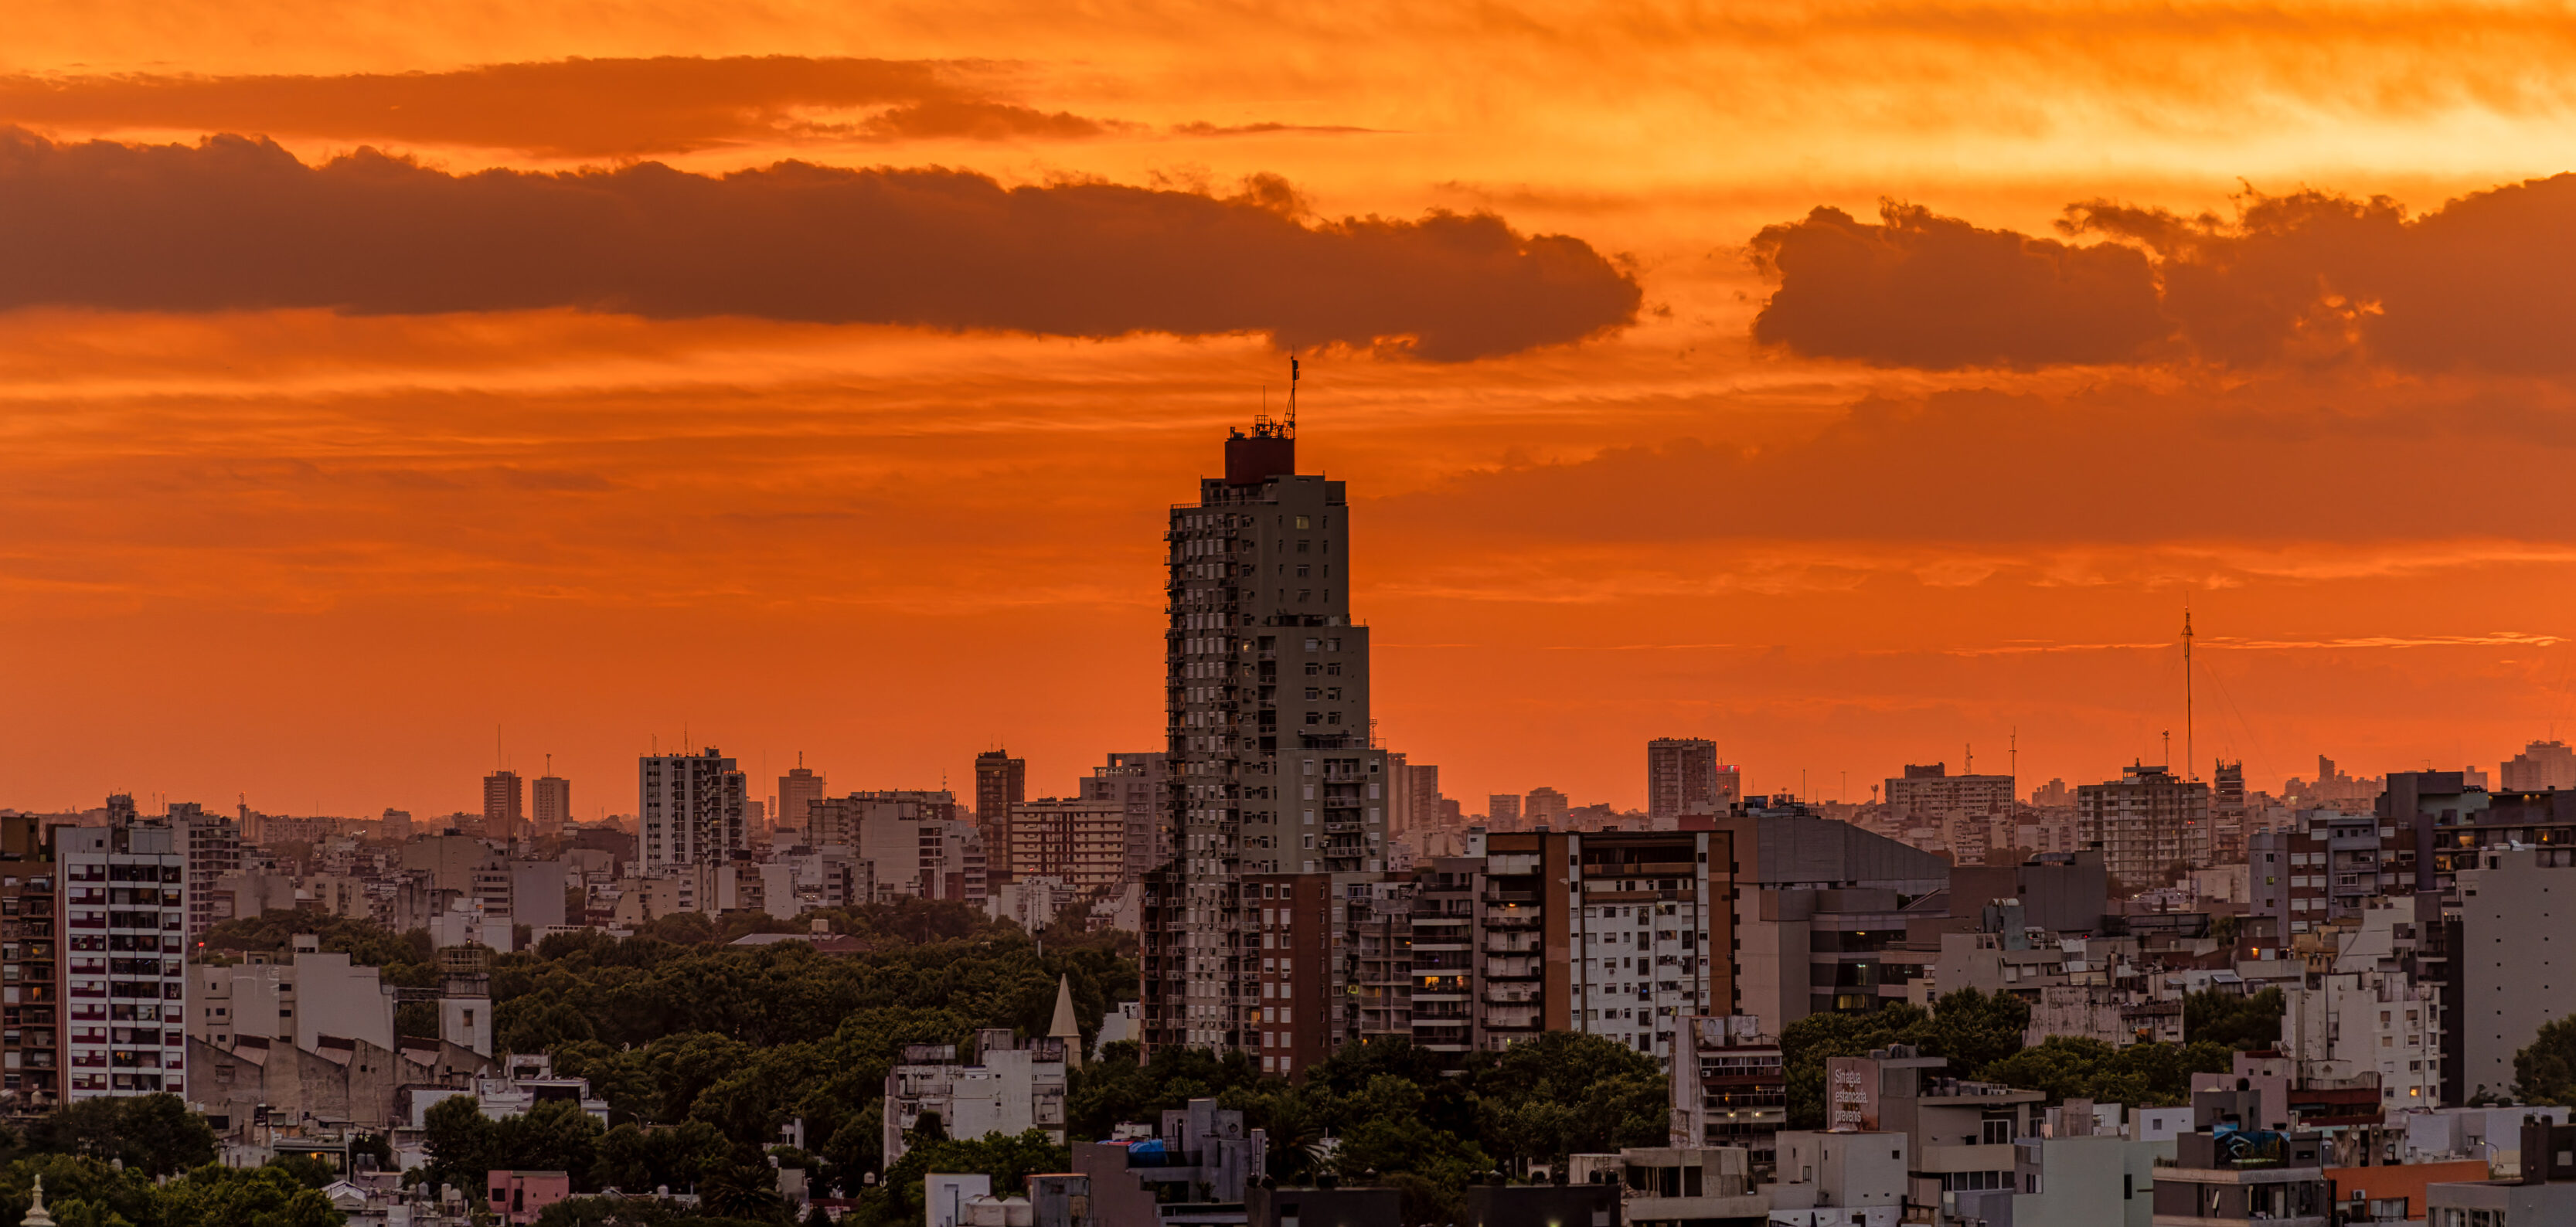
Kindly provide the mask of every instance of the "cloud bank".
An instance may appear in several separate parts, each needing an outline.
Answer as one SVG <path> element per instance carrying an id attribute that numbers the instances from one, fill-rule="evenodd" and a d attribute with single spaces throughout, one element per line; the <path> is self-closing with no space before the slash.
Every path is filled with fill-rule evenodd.
<path id="1" fill-rule="evenodd" d="M 2247 193 L 2233 218 L 2191 217 L 2105 200 L 2070 205 L 2054 239 L 1993 230 L 1889 201 L 1874 225 L 1829 207 L 1759 232 L 1753 257 L 1780 285 L 1753 325 L 1756 340 L 1802 354 L 1926 369 L 2179 361 L 2235 368 L 2369 363 L 2414 372 L 2475 371 L 2557 377 L 2576 370 L 2576 176 L 2562 175 L 2478 192 L 2417 217 L 2384 196 L 2363 200 L 2316 190 L 2281 197 Z"/>
<path id="2" fill-rule="evenodd" d="M 666 56 L 494 64 L 442 72 L 209 76 L 140 74 L 55 76 L 0 75 L 0 122 L 91 130 L 173 128 L 516 149 L 549 156 L 598 157 L 676 153 L 728 144 L 811 136 L 851 140 L 1085 138 L 1134 125 L 1023 106 L 995 87 L 995 67 L 985 63 L 779 56 L 696 57 Z"/>
<path id="3" fill-rule="evenodd" d="M 1519 234 L 1498 217 L 1434 212 L 1418 220 L 1302 220 L 1285 182 L 1257 179 L 1235 198 L 1084 182 L 1008 188 L 983 175 L 940 169 L 836 169 L 795 162 L 711 177 L 646 163 L 610 170 L 449 174 L 368 150 L 310 167 L 268 141 L 216 136 L 193 146 L 52 142 L 20 129 L 0 133 L 0 308 L 44 305 L 172 311 L 323 307 L 358 313 L 423 313 L 571 307 L 663 318 L 720 316 L 1013 331 L 1068 336 L 1267 334 L 1284 347 L 1363 346 L 1451 362 L 1578 340 L 1632 322 L 1642 295 L 1632 276 L 1579 238 Z"/>

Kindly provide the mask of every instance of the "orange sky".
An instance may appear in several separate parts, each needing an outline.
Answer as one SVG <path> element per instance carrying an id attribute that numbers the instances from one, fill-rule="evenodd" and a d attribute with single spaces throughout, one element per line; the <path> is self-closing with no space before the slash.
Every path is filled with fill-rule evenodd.
<path id="1" fill-rule="evenodd" d="M 2174 635 L 2187 600 L 2202 636 L 2199 744 L 2270 787 L 2327 753 L 2358 772 L 2495 762 L 2531 737 L 2576 731 L 2576 522 L 2562 493 L 2576 435 L 2558 193 L 2512 192 L 2407 230 L 2233 228 L 2238 192 L 2389 194 L 2417 218 L 2460 196 L 2576 168 L 2576 20 L 2544 5 L 1076 5 L 947 0 L 936 4 L 23 5 L 0 52 L 0 121 L 29 129 L 0 161 L 25 249 L 58 260 L 0 297 L 0 806 L 86 806 L 111 789 L 296 812 L 466 808 L 501 734 L 523 771 L 553 752 L 583 815 L 632 809 L 631 755 L 688 736 L 774 776 L 802 750 L 840 789 L 953 783 L 992 744 L 1029 756 L 1033 792 L 1061 792 L 1106 751 L 1160 747 L 1158 524 L 1286 365 L 1273 335 L 1344 339 L 1306 363 L 1304 460 L 1353 485 L 1359 613 L 1376 627 L 1380 733 L 1470 800 L 1550 783 L 1582 801 L 1641 802 L 1640 741 L 1710 735 L 1756 787 L 1855 797 L 1906 760 L 2002 767 L 2016 729 L 2025 781 L 2095 779 L 2183 734 Z M 2051 229 L 2068 204 L 2106 199 L 2222 219 L 2134 281 L 2172 337 L 2067 346 L 2096 288 L 2015 289 L 2057 242 L 2147 241 Z M 358 165 L 210 198 L 242 160 L 100 161 L 71 142 L 195 143 L 214 133 L 264 135 L 311 167 L 370 145 L 426 168 L 397 182 Z M 900 208 L 838 233 L 834 209 L 933 166 L 990 177 L 1023 210 L 934 242 Z M 1750 244 L 1822 205 L 1844 210 L 1876 268 L 1783 263 L 1824 316 L 1750 338 L 1779 281 Z M 644 159 L 711 175 L 795 161 L 855 170 L 784 206 L 763 180 L 454 180 L 480 170 L 613 170 Z M 674 181 L 723 258 L 665 269 L 677 244 L 609 232 Z M 525 252 L 436 229 L 470 206 L 510 233 L 551 205 L 506 194 L 562 182 L 591 194 Z M 1558 258 L 1465 250 L 1419 222 L 1431 209 L 1498 214 L 1513 236 L 1570 235 Z M 1875 229 L 1882 197 L 2034 240 Z M 305 193 L 382 193 L 355 219 Z M 917 258 L 881 303 L 871 277 L 891 257 Z M 208 254 L 266 226 L 258 261 Z M 1207 244 L 1159 259 L 1180 216 Z M 944 275 L 989 249 L 1009 267 Z"/>

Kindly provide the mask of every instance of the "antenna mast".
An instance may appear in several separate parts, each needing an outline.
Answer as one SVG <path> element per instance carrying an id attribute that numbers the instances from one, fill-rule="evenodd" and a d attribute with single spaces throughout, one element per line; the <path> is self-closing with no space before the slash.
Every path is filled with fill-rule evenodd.
<path id="1" fill-rule="evenodd" d="M 1296 393 L 1300 370 L 1299 360 L 1291 353 L 1291 379 L 1287 407 L 1284 418 L 1284 434 L 1293 438 L 1295 433 L 1296 415 Z"/>
<path id="2" fill-rule="evenodd" d="M 2196 763 L 2193 744 L 2192 646 L 2193 634 L 2187 602 L 2182 633 L 2183 661 L 2185 666 L 2186 730 L 2186 771 L 2183 778 L 2187 781 L 2196 779 Z"/>

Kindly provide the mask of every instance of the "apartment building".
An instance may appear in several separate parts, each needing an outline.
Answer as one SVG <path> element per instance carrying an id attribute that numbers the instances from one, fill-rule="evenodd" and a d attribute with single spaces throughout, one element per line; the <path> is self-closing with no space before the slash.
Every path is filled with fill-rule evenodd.
<path id="1" fill-rule="evenodd" d="M 1732 925 L 1737 967 L 1728 1012 L 1758 1017 L 1776 1030 L 1813 1013 L 1870 1011 L 1905 997 L 1925 958 L 1905 950 L 1910 920 L 1945 917 L 1952 867 L 1944 859 L 1850 824 L 1817 816 L 1799 803 L 1767 798 L 1745 803 L 1716 824 L 1729 840 L 1735 901 Z"/>
<path id="2" fill-rule="evenodd" d="M 1774 1164 L 1777 1134 L 1786 1127 L 1786 1078 L 1783 1053 L 1777 1037 L 1766 1033 L 1759 1017 L 1695 1015 L 1681 1021 L 1682 1050 L 1671 1065 L 1671 1144 L 1678 1147 L 1739 1146 L 1751 1151 L 1754 1167 L 1767 1168 Z"/>
<path id="3" fill-rule="evenodd" d="M 63 1087 L 62 1032 L 61 934 L 56 895 L 56 869 L 40 819 L 33 815 L 0 815 L 0 1093 L 0 1099 L 17 1111 L 43 1111 L 59 1104 Z"/>
<path id="4" fill-rule="evenodd" d="M 1720 815 L 1741 799 L 1741 777 L 1738 768 L 1720 764 L 1714 741 L 1694 738 L 1658 738 L 1647 743 L 1647 810 L 1651 825 L 1659 829 L 1671 829 L 1682 815 Z"/>
<path id="5" fill-rule="evenodd" d="M 1127 881 L 1131 850 L 1131 812 L 1124 799 L 1046 798 L 1013 805 L 1003 830 L 1010 847 L 1006 858 L 988 858 L 988 882 L 990 860 L 1002 860 L 1014 867 L 1014 877 L 1046 876 L 1067 885 L 1076 896 L 1108 897 Z M 996 828 L 988 824 L 981 829 L 988 835 Z"/>
<path id="6" fill-rule="evenodd" d="M 2324 809 L 2303 812 L 2283 823 L 2258 827 L 2246 839 L 2250 914 L 2274 918 L 2282 935 L 2302 934 L 2357 913 L 2373 899 L 2398 888 L 2398 878 L 2388 846 L 2396 832 L 2374 814 Z"/>
<path id="7" fill-rule="evenodd" d="M 488 838 L 507 840 L 521 837 L 525 821 L 525 792 L 523 780 L 517 773 L 504 769 L 489 774 L 483 780 L 481 833 Z"/>
<path id="8" fill-rule="evenodd" d="M 55 827 L 51 834 L 60 885 L 65 954 L 61 961 L 65 1023 L 62 1047 L 66 1100 L 171 1092 L 185 1095 L 188 1084 L 185 1063 L 187 992 L 185 957 L 187 863 L 170 826 L 143 824 L 135 818 L 130 797 L 114 797 L 108 827 Z"/>
<path id="9" fill-rule="evenodd" d="M 569 780 L 549 773 L 531 781 L 531 821 L 533 834 L 541 839 L 561 835 L 573 820 Z"/>
<path id="10" fill-rule="evenodd" d="M 237 873 L 243 868 L 242 843 L 239 827 L 231 818 L 207 813 L 199 803 L 173 803 L 167 808 L 167 821 L 177 834 L 179 848 L 187 863 L 188 918 L 185 936 L 191 949 L 214 923 L 227 917 L 216 915 L 216 882 L 226 874 Z"/>
<path id="11" fill-rule="evenodd" d="M 1884 800 L 1890 819 L 1902 827 L 1937 821 L 1957 814 L 1994 815 L 2010 814 L 2017 801 L 2015 776 L 2007 774 L 1948 774 L 1945 762 L 1926 765 L 1906 764 L 1900 776 L 1884 780 Z"/>
<path id="12" fill-rule="evenodd" d="M 889 1168 L 909 1149 L 905 1136 L 928 1113 L 937 1113 L 948 1136 L 967 1140 L 997 1133 L 1012 1136 L 1034 1129 L 1042 1131 L 1057 1145 L 1064 1144 L 1068 1046 L 1064 1037 L 1042 1037 L 1019 1041 L 1010 1028 L 988 1028 L 977 1032 L 974 1065 L 960 1063 L 956 1045 L 907 1044 L 901 1060 L 888 1071 L 883 1091 L 882 1160 Z"/>
<path id="13" fill-rule="evenodd" d="M 1026 760 L 1010 756 L 1005 750 L 996 749 L 980 753 L 974 763 L 975 798 L 974 813 L 990 855 L 987 870 L 995 882 L 1007 882 L 1019 870 L 1010 860 L 1012 849 L 1007 830 L 1013 811 L 1026 799 Z"/>
<path id="14" fill-rule="evenodd" d="M 639 758 L 638 809 L 641 863 L 649 870 L 681 865 L 723 862 L 731 853 L 748 849 L 745 777 L 733 760 L 711 747 L 695 754 L 650 755 Z"/>
<path id="15" fill-rule="evenodd" d="M 1294 422 L 1262 420 L 1226 440 L 1224 475 L 1200 480 L 1198 502 L 1171 508 L 1166 527 L 1166 697 L 1170 798 L 1177 843 L 1168 867 L 1149 875 L 1139 899 L 1145 1046 L 1189 1045 L 1220 1051 L 1251 1050 L 1258 1035 L 1257 906 L 1243 891 L 1246 875 L 1382 873 L 1386 864 L 1387 763 L 1369 735 L 1369 631 L 1351 616 L 1350 512 L 1343 483 L 1296 473 Z"/>
<path id="16" fill-rule="evenodd" d="M 1126 814 L 1125 861 L 1120 880 L 1122 885 L 1141 881 L 1147 872 L 1171 859 L 1170 825 L 1163 817 L 1171 794 L 1167 755 L 1162 752 L 1113 752 L 1102 766 L 1094 767 L 1091 776 L 1081 781 L 1079 795 L 1085 802 L 1118 804 Z"/>
<path id="17" fill-rule="evenodd" d="M 2176 866 L 2199 868 L 2209 864 L 2209 785 L 2181 779 L 2164 767 L 2132 763 L 2117 781 L 2079 786 L 2077 793 L 2078 840 L 2084 848 L 2102 851 L 2107 872 L 2132 892 L 2161 885 L 2168 870 Z"/>

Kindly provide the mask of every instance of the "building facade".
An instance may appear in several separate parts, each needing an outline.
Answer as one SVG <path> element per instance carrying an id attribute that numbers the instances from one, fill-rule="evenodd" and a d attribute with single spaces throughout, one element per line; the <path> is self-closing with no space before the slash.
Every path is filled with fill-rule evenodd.
<path id="1" fill-rule="evenodd" d="M 496 771 L 484 777 L 482 793 L 482 832 L 486 837 L 496 839 L 513 839 L 521 835 L 525 819 L 525 793 L 523 780 L 516 773 L 505 769 Z"/>
<path id="2" fill-rule="evenodd" d="M 1658 738 L 1647 744 L 1647 809 L 1650 820 L 1662 826 L 1685 814 L 1721 814 L 1739 798 L 1740 776 L 1731 768 L 1721 768 L 1714 741 L 1692 738 Z"/>
<path id="3" fill-rule="evenodd" d="M 533 834 L 541 838 L 561 835 L 573 820 L 568 779 L 547 773 L 531 782 L 531 813 Z"/>
<path id="4" fill-rule="evenodd" d="M 1368 629 L 1350 616 L 1349 512 L 1343 483 L 1296 473 L 1294 425 L 1262 420 L 1226 440 L 1224 476 L 1202 479 L 1197 503 L 1172 507 L 1167 525 L 1166 705 L 1171 802 L 1177 838 L 1169 866 L 1149 876 L 1141 905 L 1145 1045 L 1188 1045 L 1222 1051 L 1250 1049 L 1257 1034 L 1257 911 L 1244 896 L 1245 875 L 1380 872 L 1385 867 L 1386 764 L 1370 738 Z"/>
<path id="5" fill-rule="evenodd" d="M 2085 849 L 2102 851 L 2106 871 L 2133 892 L 2161 884 L 2168 870 L 2178 865 L 2195 869 L 2209 864 L 2209 786 L 2204 782 L 2182 780 L 2161 766 L 2131 764 L 2120 780 L 2080 786 L 2077 791 L 2077 839 Z"/>
<path id="6" fill-rule="evenodd" d="M 1014 809 L 1026 799 L 1025 760 L 1009 756 L 1007 751 L 997 749 L 980 753 L 974 764 L 975 794 L 974 812 L 989 853 L 987 871 L 995 881 L 1007 882 L 1013 874 L 1008 827 Z"/>
<path id="7" fill-rule="evenodd" d="M 66 1021 L 62 1046 L 66 1100 L 188 1091 L 185 1063 L 187 1003 L 185 954 L 187 865 L 170 828 L 134 821 L 130 799 L 116 798 L 106 827 L 56 827 L 52 832 L 64 930 L 61 993 Z"/>
<path id="8" fill-rule="evenodd" d="M 643 756 L 639 765 L 639 858 L 648 871 L 672 866 L 721 863 L 735 852 L 748 849 L 745 778 L 734 761 L 710 747 L 696 754 Z"/>

